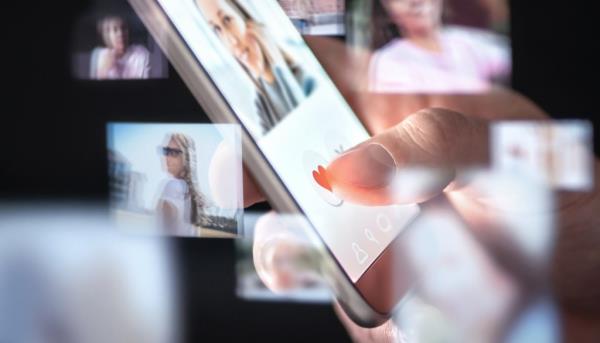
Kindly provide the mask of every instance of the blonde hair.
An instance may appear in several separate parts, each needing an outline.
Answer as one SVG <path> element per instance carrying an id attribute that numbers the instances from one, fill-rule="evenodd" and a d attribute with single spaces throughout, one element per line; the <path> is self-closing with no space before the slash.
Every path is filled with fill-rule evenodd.
<path id="1" fill-rule="evenodd" d="M 198 224 L 201 218 L 200 217 L 206 205 L 204 197 L 200 191 L 197 184 L 196 169 L 196 153 L 195 144 L 192 138 L 182 133 L 173 133 L 169 135 L 169 140 L 173 140 L 181 147 L 183 160 L 183 170 L 178 177 L 185 181 L 188 189 L 188 195 L 190 195 L 191 201 L 191 220 L 192 224 Z"/>

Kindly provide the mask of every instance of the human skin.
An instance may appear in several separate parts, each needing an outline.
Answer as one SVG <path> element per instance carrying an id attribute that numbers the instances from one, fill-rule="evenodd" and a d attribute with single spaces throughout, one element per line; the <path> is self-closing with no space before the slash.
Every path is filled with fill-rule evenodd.
<path id="1" fill-rule="evenodd" d="M 176 156 L 169 155 L 165 156 L 165 163 L 167 168 L 167 172 L 176 178 L 181 178 L 181 174 L 183 173 L 184 167 L 183 155 L 184 154 L 180 153 Z M 183 151 L 181 147 L 174 139 L 170 139 L 167 147 L 173 149 L 180 150 L 178 151 Z"/>
<path id="2" fill-rule="evenodd" d="M 379 0 L 387 12 L 391 20 L 398 28 L 402 35 L 402 37 L 427 50 L 434 51 L 441 51 L 438 34 L 442 23 L 441 21 L 443 0 Z"/>
<path id="3" fill-rule="evenodd" d="M 413 164 L 452 168 L 465 163 L 483 163 L 487 162 L 487 129 L 492 121 L 521 119 L 547 120 L 549 116 L 536 105 L 518 93 L 500 88 L 494 88 L 488 93 L 476 95 L 429 95 L 425 94 L 393 95 L 366 94 L 355 87 L 358 76 L 345 72 L 352 69 L 361 74 L 360 64 L 368 57 L 368 53 L 357 58 L 357 54 L 349 54 L 342 44 L 323 38 L 308 38 L 308 43 L 347 100 L 373 136 L 369 142 L 384 145 L 396 161 L 401 161 L 397 167 Z M 597 181 L 595 188 L 585 193 L 557 192 L 558 205 L 554 214 L 557 218 L 558 234 L 551 274 L 563 320 L 565 341 L 592 342 L 600 337 L 600 274 L 591 272 L 600 269 L 600 259 L 594 252 L 600 249 L 600 224 L 597 212 L 600 207 L 600 187 Z M 367 172 L 368 157 L 359 150 L 333 162 L 327 167 L 332 174 L 334 191 L 351 201 L 362 202 L 368 198 L 368 204 L 388 203 L 392 200 L 384 186 L 375 189 L 355 188 L 356 182 L 343 182 L 345 175 L 355 176 Z M 481 224 L 494 216 L 487 208 L 475 207 L 464 188 L 453 186 L 454 179 L 450 178 L 421 196 L 420 201 L 441 196 L 447 197 L 467 222 Z M 351 335 L 357 341 L 391 341 L 397 333 L 391 321 L 378 328 L 368 329 L 358 327 L 336 306 L 336 311 Z M 249 173 L 244 172 L 244 205 L 250 205 L 264 199 Z M 600 180 L 600 164 L 596 158 L 594 162 L 596 180 Z M 269 271 L 265 266 L 257 265 L 257 269 Z"/>
<path id="4" fill-rule="evenodd" d="M 129 33 L 127 23 L 122 18 L 116 17 L 110 17 L 103 20 L 101 26 L 101 33 L 106 49 L 103 54 L 100 55 L 98 62 L 98 79 L 106 79 L 110 70 L 114 67 L 117 60 L 124 55 L 129 44 Z"/>
<path id="5" fill-rule="evenodd" d="M 128 45 L 128 36 L 129 34 L 127 25 L 123 19 L 117 17 L 106 19 L 102 24 L 102 34 L 105 44 L 108 48 L 113 49 L 118 56 L 122 55 L 125 51 Z"/>
<path id="6" fill-rule="evenodd" d="M 252 74 L 254 78 L 262 78 L 269 82 L 272 82 L 273 77 L 265 62 L 265 57 L 256 36 L 256 32 L 249 27 L 242 16 L 225 0 L 196 0 L 196 4 L 208 22 L 210 26 L 225 46 L 233 55 L 239 63 L 243 65 Z"/>

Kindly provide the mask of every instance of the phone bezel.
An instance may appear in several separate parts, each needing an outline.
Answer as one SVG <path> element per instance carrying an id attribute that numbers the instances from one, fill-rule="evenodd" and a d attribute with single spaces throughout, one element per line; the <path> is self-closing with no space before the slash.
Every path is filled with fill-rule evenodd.
<path id="1" fill-rule="evenodd" d="M 216 86 L 211 78 L 157 0 L 129 0 L 130 4 L 161 48 L 192 94 L 205 111 L 208 117 L 215 123 L 234 123 L 242 126 L 242 152 L 244 156 L 244 163 L 250 170 L 261 190 L 269 190 L 263 193 L 273 208 L 282 213 L 304 214 L 256 143 Z M 396 252 L 393 248 L 397 236 L 363 274 L 357 282 L 353 283 L 327 245 L 323 244 L 324 248 L 322 252 L 328 260 L 335 263 L 327 263 L 327 272 L 325 276 L 341 306 L 357 324 L 367 327 L 378 326 L 390 318 L 396 307 L 400 304 L 402 297 L 409 293 L 411 285 L 405 284 L 398 288 L 393 279 L 395 274 L 389 270 L 391 262 Z M 382 294 L 381 289 L 373 289 L 373 279 L 379 285 L 391 285 Z M 310 223 L 314 231 L 318 234 L 318 230 Z"/>

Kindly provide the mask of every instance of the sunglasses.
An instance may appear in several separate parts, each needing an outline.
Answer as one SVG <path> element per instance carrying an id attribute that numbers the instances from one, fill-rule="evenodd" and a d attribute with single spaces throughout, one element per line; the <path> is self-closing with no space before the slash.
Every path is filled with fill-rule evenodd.
<path id="1" fill-rule="evenodd" d="M 160 153 L 165 156 L 174 157 L 176 157 L 182 154 L 183 152 L 182 150 L 174 148 L 167 147 L 163 147 L 161 148 L 160 149 Z"/>

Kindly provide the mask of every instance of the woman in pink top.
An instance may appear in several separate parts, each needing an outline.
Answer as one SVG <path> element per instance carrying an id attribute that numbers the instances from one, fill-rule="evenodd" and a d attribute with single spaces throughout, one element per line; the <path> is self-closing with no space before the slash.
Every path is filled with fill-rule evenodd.
<path id="1" fill-rule="evenodd" d="M 442 25 L 443 0 L 376 0 L 374 9 L 375 23 L 373 43 L 382 47 L 375 51 L 371 59 L 369 69 L 369 91 L 383 93 L 473 93 L 486 91 L 490 86 L 492 81 L 504 81 L 509 78 L 511 66 L 510 51 L 508 41 L 500 36 L 481 30 L 464 27 Z"/>
<path id="2" fill-rule="evenodd" d="M 125 20 L 118 16 L 108 16 L 98 21 L 98 31 L 105 46 L 94 48 L 91 58 L 90 79 L 148 79 L 150 70 L 150 55 L 148 50 L 144 46 L 137 44 L 130 44 L 129 39 L 129 29 Z"/>

